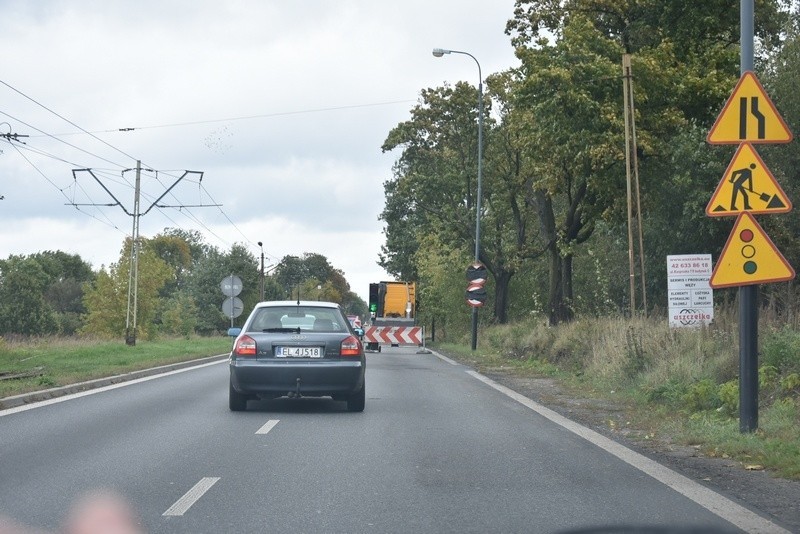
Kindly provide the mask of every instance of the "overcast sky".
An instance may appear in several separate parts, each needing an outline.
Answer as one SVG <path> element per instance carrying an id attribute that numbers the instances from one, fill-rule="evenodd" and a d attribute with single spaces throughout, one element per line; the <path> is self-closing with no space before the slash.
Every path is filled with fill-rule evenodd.
<path id="1" fill-rule="evenodd" d="M 468 51 L 480 61 L 483 77 L 518 65 L 504 26 L 513 13 L 514 0 L 213 0 L 95 0 L 0 0 L 0 134 L 20 134 L 19 142 L 0 141 L 0 258 L 49 250 L 78 254 L 96 269 L 118 260 L 123 241 L 132 231 L 135 171 L 137 159 L 148 170 L 141 176 L 142 213 L 188 170 L 204 173 L 186 175 L 158 204 L 190 208 L 155 207 L 140 219 L 140 235 L 149 238 L 169 227 L 200 231 L 207 243 L 227 252 L 234 243 L 244 244 L 258 258 L 261 240 L 268 266 L 286 255 L 321 254 L 343 271 L 352 289 L 366 300 L 369 283 L 392 279 L 376 264 L 384 238 L 378 217 L 384 206 L 383 183 L 390 178 L 397 153 L 382 154 L 380 148 L 391 128 L 408 119 L 422 89 L 465 80 L 477 86 L 477 64 L 466 55 L 431 56 L 434 47 Z"/>

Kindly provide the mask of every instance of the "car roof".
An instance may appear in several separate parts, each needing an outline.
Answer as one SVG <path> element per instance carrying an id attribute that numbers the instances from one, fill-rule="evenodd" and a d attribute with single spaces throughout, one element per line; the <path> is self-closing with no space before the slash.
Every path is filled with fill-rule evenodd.
<path id="1" fill-rule="evenodd" d="M 306 307 L 329 308 L 339 308 L 340 306 L 338 303 L 322 301 L 307 301 L 288 300 L 284 301 L 267 301 L 261 302 L 256 305 L 257 308 L 278 307 L 295 306 Z"/>

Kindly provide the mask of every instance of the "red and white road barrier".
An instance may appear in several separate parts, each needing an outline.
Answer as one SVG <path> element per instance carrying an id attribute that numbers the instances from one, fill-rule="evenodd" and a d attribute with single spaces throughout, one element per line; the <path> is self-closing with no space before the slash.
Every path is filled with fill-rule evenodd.
<path id="1" fill-rule="evenodd" d="M 366 329 L 364 336 L 364 341 L 372 343 L 392 344 L 403 345 L 423 345 L 423 328 L 418 326 L 413 327 L 397 326 L 371 326 Z"/>

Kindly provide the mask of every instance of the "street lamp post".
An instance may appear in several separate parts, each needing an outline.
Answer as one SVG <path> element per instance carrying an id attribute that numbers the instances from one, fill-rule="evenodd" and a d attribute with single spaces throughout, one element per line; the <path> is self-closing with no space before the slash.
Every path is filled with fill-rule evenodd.
<path id="1" fill-rule="evenodd" d="M 475 62 L 478 68 L 479 77 L 478 92 L 478 153 L 477 186 L 476 213 L 474 258 L 476 263 L 479 263 L 480 247 L 480 231 L 482 188 L 483 131 L 483 96 L 481 67 L 479 62 L 472 54 L 462 51 L 434 48 L 432 54 L 436 57 L 441 57 L 445 54 L 449 54 L 453 53 L 466 55 L 472 58 Z M 473 351 L 477 348 L 477 340 L 478 312 L 477 307 L 472 307 L 472 332 L 471 347 Z"/>
<path id="2" fill-rule="evenodd" d="M 260 301 L 264 301 L 265 297 L 265 281 L 264 260 L 264 256 L 263 243 L 259 240 L 258 244 L 261 250 L 260 257 L 260 276 L 259 287 Z"/>

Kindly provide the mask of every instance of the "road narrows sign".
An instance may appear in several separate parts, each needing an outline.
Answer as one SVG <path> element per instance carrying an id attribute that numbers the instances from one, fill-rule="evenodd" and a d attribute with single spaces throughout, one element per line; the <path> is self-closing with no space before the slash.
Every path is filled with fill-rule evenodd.
<path id="1" fill-rule="evenodd" d="M 792 204 L 751 143 L 742 143 L 738 148 L 706 208 L 706 215 L 710 217 L 735 216 L 745 211 L 751 214 L 762 214 L 785 213 L 792 210 Z"/>
<path id="2" fill-rule="evenodd" d="M 743 211 L 739 216 L 716 264 L 710 280 L 710 286 L 715 289 L 728 287 L 787 281 L 795 278 L 795 272 L 752 215 Z"/>
<path id="3" fill-rule="evenodd" d="M 747 70 L 741 77 L 734 90 L 707 136 L 707 142 L 711 144 L 738 144 L 743 142 L 758 143 L 787 143 L 792 141 L 793 136 L 759 81 L 753 72 Z"/>

